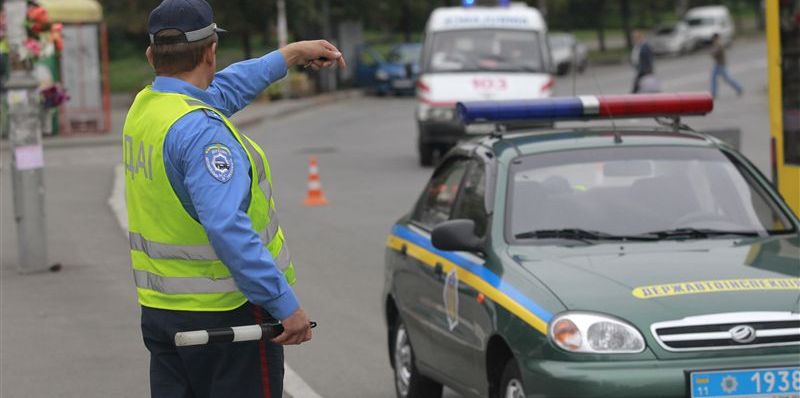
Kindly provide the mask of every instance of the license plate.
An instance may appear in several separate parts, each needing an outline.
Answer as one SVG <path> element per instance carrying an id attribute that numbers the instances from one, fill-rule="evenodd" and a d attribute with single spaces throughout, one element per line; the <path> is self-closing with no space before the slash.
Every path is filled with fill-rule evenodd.
<path id="1" fill-rule="evenodd" d="M 398 80 L 394 80 L 392 83 L 393 88 L 402 89 L 407 89 L 412 87 L 413 86 L 413 82 L 411 80 L 407 79 L 400 79 Z"/>
<path id="2" fill-rule="evenodd" d="M 692 372 L 690 378 L 691 398 L 727 398 L 731 397 L 742 398 L 795 398 L 800 397 L 800 367 L 785 367 L 777 368 L 738 370 L 706 371 Z"/>
<path id="3" fill-rule="evenodd" d="M 484 134 L 489 134 L 493 132 L 496 128 L 495 124 L 473 124 L 467 125 L 465 129 L 466 133 L 471 135 L 473 134 L 477 135 Z"/>

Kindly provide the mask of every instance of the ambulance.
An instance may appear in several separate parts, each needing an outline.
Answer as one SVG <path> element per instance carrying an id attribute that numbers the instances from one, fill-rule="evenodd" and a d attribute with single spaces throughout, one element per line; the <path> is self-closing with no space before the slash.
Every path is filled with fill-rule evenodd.
<path id="1" fill-rule="evenodd" d="M 553 70 L 547 38 L 547 26 L 539 11 L 524 4 L 501 2 L 495 6 L 474 5 L 475 0 L 464 0 L 462 7 L 442 7 L 433 11 L 427 23 L 421 63 L 421 74 L 417 84 L 417 105 L 415 115 L 418 125 L 418 145 L 420 165 L 429 166 L 459 141 L 473 134 L 489 134 L 495 125 L 480 125 L 465 127 L 456 117 L 455 104 L 459 101 L 492 100 L 520 100 L 550 97 L 554 86 Z M 506 128 L 530 127 L 510 125 Z"/>

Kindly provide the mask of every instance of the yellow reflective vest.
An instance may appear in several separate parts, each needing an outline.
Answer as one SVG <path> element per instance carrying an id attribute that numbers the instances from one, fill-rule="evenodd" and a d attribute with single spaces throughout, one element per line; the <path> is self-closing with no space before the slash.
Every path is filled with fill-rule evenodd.
<path id="1" fill-rule="evenodd" d="M 295 284 L 295 273 L 283 232 L 278 223 L 275 205 L 271 192 L 272 179 L 265 154 L 257 144 L 239 132 L 228 119 L 217 110 L 198 100 L 182 94 L 157 92 L 148 86 L 138 94 L 128 114 L 123 130 L 123 156 L 126 168 L 125 180 L 131 260 L 139 303 L 144 306 L 172 310 L 195 311 L 225 311 L 235 309 L 248 301 L 237 287 L 228 268 L 217 256 L 202 225 L 189 215 L 173 190 L 165 169 L 162 150 L 167 133 L 173 124 L 187 113 L 200 109 L 205 109 L 217 113 L 247 154 L 252 172 L 249 207 L 247 213 L 253 228 L 259 235 L 289 283 Z"/>

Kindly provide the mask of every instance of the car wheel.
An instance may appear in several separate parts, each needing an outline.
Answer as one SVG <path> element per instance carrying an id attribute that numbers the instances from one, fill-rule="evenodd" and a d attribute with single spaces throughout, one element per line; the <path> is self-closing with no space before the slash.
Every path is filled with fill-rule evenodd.
<path id="1" fill-rule="evenodd" d="M 442 395 L 442 385 L 430 379 L 419 373 L 414 364 L 414 355 L 406 327 L 398 317 L 397 325 L 394 330 L 393 337 L 393 356 L 394 374 L 396 393 L 398 398 L 440 398 Z"/>
<path id="2" fill-rule="evenodd" d="M 502 374 L 500 386 L 500 398 L 524 398 L 526 397 L 523 383 L 520 370 L 514 358 L 510 358 L 506 363 Z"/>
<path id="3" fill-rule="evenodd" d="M 421 138 L 422 133 L 420 131 L 420 136 L 418 139 L 418 143 L 419 161 L 421 166 L 425 167 L 429 167 L 434 165 L 434 160 L 436 152 L 436 147 L 432 144 L 423 142 L 422 137 Z"/>

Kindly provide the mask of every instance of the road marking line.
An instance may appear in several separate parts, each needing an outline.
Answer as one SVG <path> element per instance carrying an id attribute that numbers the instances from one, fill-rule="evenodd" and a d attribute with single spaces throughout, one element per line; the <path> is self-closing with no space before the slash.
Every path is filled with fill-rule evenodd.
<path id="1" fill-rule="evenodd" d="M 111 195 L 108 199 L 108 204 L 116 217 L 123 233 L 127 240 L 128 232 L 128 219 L 125 201 L 125 168 L 122 163 L 114 167 L 114 178 Z M 284 392 L 293 398 L 323 398 L 319 394 L 310 387 L 290 366 L 284 362 Z"/>
<path id="2" fill-rule="evenodd" d="M 284 365 L 285 372 L 284 377 L 284 391 L 293 398 L 323 398 L 315 391 L 287 364 Z"/>

